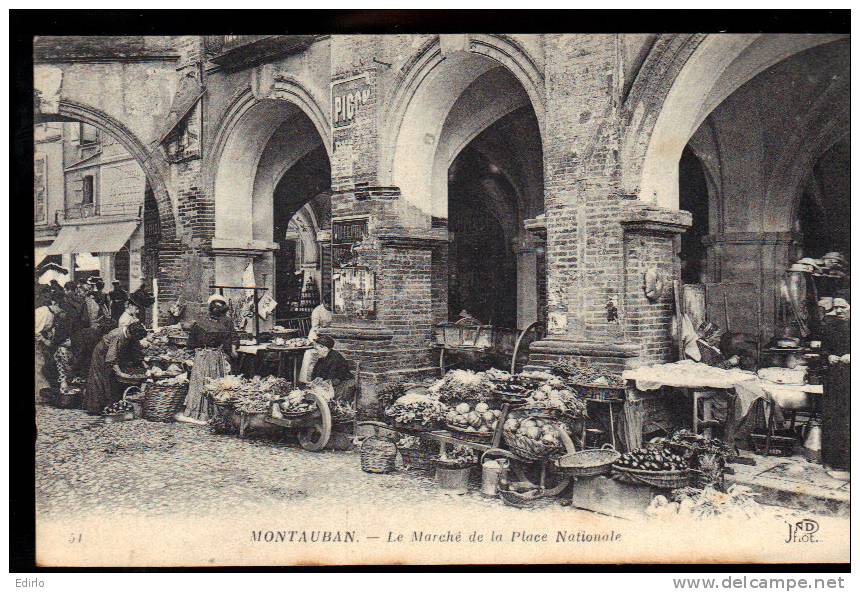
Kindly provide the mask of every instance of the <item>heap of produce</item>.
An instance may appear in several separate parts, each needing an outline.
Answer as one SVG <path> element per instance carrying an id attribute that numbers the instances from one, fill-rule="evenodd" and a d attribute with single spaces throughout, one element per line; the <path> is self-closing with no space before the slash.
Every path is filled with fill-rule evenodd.
<path id="1" fill-rule="evenodd" d="M 345 423 L 354 421 L 356 414 L 356 409 L 352 403 L 342 400 L 334 400 L 330 401 L 330 409 L 333 423 Z"/>
<path id="2" fill-rule="evenodd" d="M 661 472 L 685 470 L 689 467 L 683 456 L 673 451 L 663 443 L 656 443 L 624 453 L 614 465 L 623 468 L 648 471 Z"/>
<path id="3" fill-rule="evenodd" d="M 430 387 L 430 392 L 437 395 L 440 401 L 447 405 L 453 405 L 462 402 L 476 403 L 489 401 L 493 394 L 493 384 L 485 373 L 456 369 L 448 372 L 445 376 Z"/>
<path id="4" fill-rule="evenodd" d="M 586 403 L 574 390 L 567 388 L 561 379 L 553 377 L 531 392 L 525 401 L 525 408 L 532 409 L 544 409 L 554 411 L 575 418 L 586 417 Z"/>
<path id="5" fill-rule="evenodd" d="M 727 492 L 721 492 L 711 487 L 707 487 L 702 490 L 688 487 L 676 490 L 672 493 L 672 501 L 661 495 L 656 496 L 646 510 L 646 514 L 653 518 L 666 518 L 687 517 L 697 519 L 705 519 L 718 517 L 747 520 L 756 517 L 762 513 L 763 507 L 754 499 L 756 495 L 749 487 L 733 484 L 728 488 Z"/>
<path id="6" fill-rule="evenodd" d="M 585 386 L 603 386 L 611 388 L 624 388 L 624 382 L 619 374 L 593 368 L 585 364 L 577 364 L 567 360 L 560 360 L 553 363 L 552 368 L 552 373 L 564 379 L 567 384 Z"/>
<path id="7" fill-rule="evenodd" d="M 557 421 L 546 419 L 529 417 L 515 411 L 506 420 L 503 426 L 506 442 L 514 448 L 520 449 L 530 455 L 543 457 L 561 452 L 564 448 L 559 432 L 560 427 Z"/>
<path id="8" fill-rule="evenodd" d="M 146 382 L 152 382 L 157 385 L 162 386 L 182 386 L 188 383 L 189 379 L 187 373 L 184 372 L 177 375 L 170 375 L 162 377 L 149 376 Z"/>
<path id="9" fill-rule="evenodd" d="M 377 400 L 380 410 L 385 410 L 390 406 L 398 399 L 406 393 L 406 389 L 405 385 L 399 382 L 389 382 L 381 385 L 377 388 Z"/>
<path id="10" fill-rule="evenodd" d="M 177 365 L 181 366 L 184 364 L 191 366 L 196 352 L 192 349 L 175 346 L 169 343 L 167 332 L 162 330 L 149 336 L 145 339 L 141 341 L 145 361 L 151 366 L 157 366 L 164 370 L 172 365 Z"/>
<path id="11" fill-rule="evenodd" d="M 496 429 L 501 412 L 500 410 L 491 410 L 488 404 L 483 402 L 472 405 L 466 402 L 457 404 L 454 408 L 449 409 L 445 417 L 446 423 L 450 426 L 466 432 L 487 435 L 492 434 Z"/>
<path id="12" fill-rule="evenodd" d="M 248 413 L 264 413 L 268 412 L 271 401 L 282 398 L 288 388 L 288 382 L 284 379 L 271 376 L 263 378 L 256 377 L 249 380 L 240 376 L 228 375 L 221 378 L 209 379 L 205 387 L 205 391 L 216 404 L 231 406 L 238 411 Z"/>
<path id="13" fill-rule="evenodd" d="M 103 409 L 102 414 L 107 416 L 120 415 L 135 411 L 132 403 L 125 400 L 119 400 L 109 405 Z"/>
<path id="14" fill-rule="evenodd" d="M 290 391 L 286 397 L 278 403 L 277 410 L 273 405 L 273 415 L 277 417 L 282 414 L 295 415 L 309 413 L 316 409 L 316 401 L 307 395 L 306 391 L 299 389 L 295 389 Z"/>
<path id="15" fill-rule="evenodd" d="M 141 377 L 147 375 L 147 370 L 144 366 L 130 363 L 120 365 L 120 369 L 125 375 Z"/>
<path id="16" fill-rule="evenodd" d="M 176 377 L 186 372 L 181 365 L 173 363 L 169 365 L 164 369 L 156 365 L 152 366 L 145 371 L 147 376 L 156 379 Z"/>
<path id="17" fill-rule="evenodd" d="M 716 438 L 710 438 L 701 434 L 696 434 L 686 429 L 682 429 L 675 432 L 669 439 L 661 438 L 656 438 L 650 442 L 657 444 L 661 444 L 680 455 L 691 469 L 698 471 L 700 482 L 716 486 L 724 490 L 724 476 L 727 460 L 731 453 L 731 449 L 727 444 Z"/>
<path id="18" fill-rule="evenodd" d="M 429 430 L 434 428 L 439 421 L 444 417 L 447 407 L 435 399 L 432 395 L 413 392 L 400 397 L 390 406 L 386 408 L 384 414 L 396 424 L 402 427 L 421 430 Z"/>
<path id="19" fill-rule="evenodd" d="M 465 468 L 475 465 L 478 461 L 477 454 L 470 448 L 456 445 L 450 450 L 445 450 L 435 462 L 444 468 L 452 469 L 457 468 Z"/>

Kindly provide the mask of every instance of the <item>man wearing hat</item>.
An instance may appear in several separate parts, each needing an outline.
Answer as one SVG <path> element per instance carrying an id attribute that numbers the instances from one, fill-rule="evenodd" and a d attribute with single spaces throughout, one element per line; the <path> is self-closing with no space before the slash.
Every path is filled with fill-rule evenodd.
<path id="1" fill-rule="evenodd" d="M 342 354 L 334 350 L 335 340 L 327 335 L 318 335 L 313 342 L 318 358 L 311 374 L 311 381 L 317 378 L 330 381 L 334 387 L 335 399 L 344 399 L 348 401 L 352 400 L 356 384 L 354 376 L 349 368 L 349 364 Z"/>
<path id="2" fill-rule="evenodd" d="M 119 280 L 113 280 L 112 283 L 113 288 L 108 295 L 110 303 L 111 318 L 117 322 L 122 315 L 129 297 L 128 293 L 122 288 Z"/>
<path id="3" fill-rule="evenodd" d="M 110 315 L 110 311 L 102 297 L 101 291 L 104 286 L 103 281 L 97 277 L 90 277 L 87 281 L 89 291 L 86 297 L 86 305 L 88 313 L 89 321 L 90 326 L 95 326 L 101 317 Z"/>

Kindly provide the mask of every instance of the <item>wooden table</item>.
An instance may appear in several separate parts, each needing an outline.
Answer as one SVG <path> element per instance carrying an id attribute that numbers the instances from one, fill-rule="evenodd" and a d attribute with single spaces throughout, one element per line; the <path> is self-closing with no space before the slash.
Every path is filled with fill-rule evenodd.
<path id="1" fill-rule="evenodd" d="M 287 370 L 290 360 L 292 360 L 292 370 L 291 383 L 293 388 L 296 388 L 298 383 L 298 373 L 300 366 L 299 360 L 303 357 L 305 352 L 313 347 L 311 345 L 300 347 L 288 347 L 273 345 L 269 343 L 238 347 L 239 359 L 239 370 L 241 371 L 247 362 L 248 356 L 256 356 L 260 351 L 278 353 L 278 366 L 276 371 L 276 375 L 281 378 L 286 377 Z M 256 375 L 256 367 L 252 373 Z"/>

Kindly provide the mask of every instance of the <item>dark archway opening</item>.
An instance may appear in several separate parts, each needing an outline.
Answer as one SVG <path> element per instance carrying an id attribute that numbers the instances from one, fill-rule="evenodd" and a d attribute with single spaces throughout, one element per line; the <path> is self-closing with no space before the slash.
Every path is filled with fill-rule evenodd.
<path id="1" fill-rule="evenodd" d="M 308 316 L 324 295 L 330 294 L 331 268 L 328 250 L 323 248 L 317 253 L 307 252 L 316 241 L 316 231 L 330 227 L 331 207 L 331 174 L 329 161 L 324 147 L 320 146 L 298 160 L 283 176 L 275 188 L 274 197 L 273 240 L 281 247 L 275 253 L 275 299 L 278 303 L 277 321 Z M 302 269 L 301 260 L 316 262 L 315 270 Z"/>
<path id="2" fill-rule="evenodd" d="M 682 263 L 681 270 L 682 281 L 686 284 L 701 283 L 706 253 L 706 249 L 701 239 L 709 233 L 709 201 L 708 190 L 704 168 L 701 162 L 688 145 L 684 150 L 679 165 L 679 208 L 692 213 L 692 226 L 681 236 L 681 248 L 680 255 Z"/>
<path id="3" fill-rule="evenodd" d="M 803 254 L 808 257 L 820 258 L 825 254 L 835 250 L 849 256 L 851 239 L 850 230 L 850 136 L 846 136 L 821 156 L 814 166 L 810 177 L 803 191 L 797 210 L 797 218 L 802 242 Z"/>

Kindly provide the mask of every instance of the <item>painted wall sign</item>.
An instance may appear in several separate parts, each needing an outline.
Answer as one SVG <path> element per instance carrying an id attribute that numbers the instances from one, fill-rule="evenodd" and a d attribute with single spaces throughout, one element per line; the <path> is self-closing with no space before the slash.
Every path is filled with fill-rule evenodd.
<path id="1" fill-rule="evenodd" d="M 367 103 L 371 95 L 371 88 L 368 75 L 364 74 L 359 76 L 333 82 L 331 86 L 332 126 L 335 130 L 347 127 L 354 123 L 355 117 L 359 107 Z"/>

